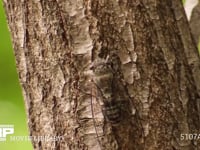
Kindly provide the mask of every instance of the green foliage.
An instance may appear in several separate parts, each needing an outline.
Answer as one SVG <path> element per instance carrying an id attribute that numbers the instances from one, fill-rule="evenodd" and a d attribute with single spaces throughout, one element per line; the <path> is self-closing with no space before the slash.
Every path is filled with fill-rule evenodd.
<path id="1" fill-rule="evenodd" d="M 14 58 L 13 50 L 12 47 L 9 33 L 3 8 L 2 1 L 0 1 L 0 125 L 3 124 L 9 124 L 14 125 L 15 133 L 11 136 L 28 136 L 27 121 L 24 106 L 24 104 L 21 91 L 19 84 Z M 9 141 L 9 135 L 6 142 L 0 142 L 0 149 L 3 150 L 32 150 L 32 146 L 30 142 L 26 141 L 17 141 L 19 142 Z"/>

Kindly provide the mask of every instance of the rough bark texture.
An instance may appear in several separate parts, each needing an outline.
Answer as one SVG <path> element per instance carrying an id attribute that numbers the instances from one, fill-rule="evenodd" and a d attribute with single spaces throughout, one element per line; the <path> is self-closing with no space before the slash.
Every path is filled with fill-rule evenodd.
<path id="1" fill-rule="evenodd" d="M 192 40 L 187 21 L 181 1 L 177 0 L 160 1 L 156 0 L 72 0 L 47 0 L 35 1 L 5 0 L 5 5 L 9 25 L 12 35 L 20 81 L 23 89 L 29 121 L 30 135 L 57 135 L 64 136 L 65 140 L 61 142 L 33 142 L 34 149 L 78 150 L 82 149 L 99 150 L 118 150 L 192 150 L 200 148 L 198 140 L 180 140 L 181 133 L 199 133 L 200 113 L 199 96 L 200 91 L 199 80 L 199 56 Z"/>
<path id="2" fill-rule="evenodd" d="M 194 39 L 197 45 L 199 43 L 200 39 L 200 27 L 199 29 L 200 25 L 200 2 L 198 2 L 198 5 L 196 5 L 192 12 L 190 21 L 190 25 L 192 33 L 194 37 Z"/>

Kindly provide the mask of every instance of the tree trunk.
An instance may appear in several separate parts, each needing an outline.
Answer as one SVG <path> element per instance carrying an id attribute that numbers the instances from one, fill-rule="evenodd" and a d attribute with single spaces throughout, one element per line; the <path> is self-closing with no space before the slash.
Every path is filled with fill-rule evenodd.
<path id="1" fill-rule="evenodd" d="M 195 6 L 192 12 L 190 21 L 190 25 L 192 33 L 194 37 L 194 39 L 197 45 L 199 43 L 200 39 L 200 27 L 199 29 L 200 23 L 200 2 L 197 3 L 199 4 Z"/>
<path id="2" fill-rule="evenodd" d="M 64 136 L 64 141 L 33 141 L 34 149 L 79 150 L 85 149 L 94 150 L 188 150 L 200 149 L 199 141 L 194 138 L 187 141 L 185 134 L 199 134 L 200 112 L 199 97 L 200 89 L 199 80 L 200 64 L 198 53 L 190 34 L 189 28 L 181 1 L 177 0 L 160 1 L 150 0 L 121 0 L 117 1 L 113 0 L 56 0 L 33 1 L 23 0 L 5 0 L 5 7 L 7 11 L 7 18 L 12 35 L 19 77 L 23 90 L 29 122 L 30 135 L 35 136 L 47 135 L 52 136 Z"/>

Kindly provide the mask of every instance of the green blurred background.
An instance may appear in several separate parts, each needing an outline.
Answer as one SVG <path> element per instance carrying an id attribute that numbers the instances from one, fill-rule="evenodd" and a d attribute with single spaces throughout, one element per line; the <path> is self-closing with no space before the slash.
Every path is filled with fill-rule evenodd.
<path id="1" fill-rule="evenodd" d="M 14 57 L 10 36 L 8 29 L 6 20 L 3 7 L 2 0 L 0 2 L 0 125 L 3 124 L 9 124 L 14 125 L 14 127 L 15 133 L 11 136 L 28 136 L 27 121 L 26 117 L 24 104 L 22 95 L 18 79 Z M 17 142 L 9 141 L 9 135 L 6 142 L 0 142 L 0 150 L 31 150 L 33 149 L 31 143 L 27 141 L 21 141 Z"/>

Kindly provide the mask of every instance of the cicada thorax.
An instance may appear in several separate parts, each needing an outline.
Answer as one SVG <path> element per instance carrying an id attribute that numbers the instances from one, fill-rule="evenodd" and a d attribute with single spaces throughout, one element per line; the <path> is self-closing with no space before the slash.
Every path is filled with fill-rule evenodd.
<path id="1" fill-rule="evenodd" d="M 110 65 L 106 60 L 102 59 L 97 59 L 94 63 L 92 67 L 94 75 L 93 78 L 93 80 L 97 87 L 98 92 L 103 99 L 111 99 L 112 97 L 112 92 L 113 76 L 113 71 Z"/>

